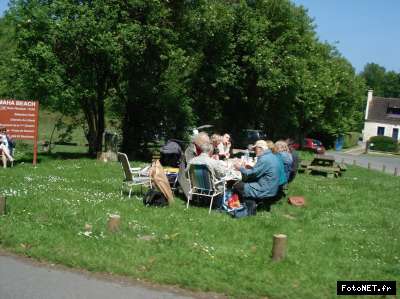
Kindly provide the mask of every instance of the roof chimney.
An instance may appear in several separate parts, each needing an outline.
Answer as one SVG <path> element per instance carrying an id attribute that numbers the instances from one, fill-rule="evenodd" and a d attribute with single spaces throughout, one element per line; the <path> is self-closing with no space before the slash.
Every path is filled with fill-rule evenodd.
<path id="1" fill-rule="evenodd" d="M 368 118 L 369 107 L 371 102 L 373 98 L 373 91 L 374 90 L 370 89 L 369 88 L 367 98 L 367 102 L 365 114 L 365 120 L 369 119 Z"/>

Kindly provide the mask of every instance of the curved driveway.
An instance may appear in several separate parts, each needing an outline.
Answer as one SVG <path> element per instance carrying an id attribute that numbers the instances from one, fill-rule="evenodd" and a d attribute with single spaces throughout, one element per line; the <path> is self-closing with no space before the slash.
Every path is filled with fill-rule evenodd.
<path id="1" fill-rule="evenodd" d="M 76 298 L 89 299 L 93 298 L 98 299 L 130 299 L 134 298 L 153 299 L 163 298 L 164 299 L 185 299 L 194 298 L 189 296 L 180 295 L 172 290 L 159 290 L 142 286 L 116 282 L 106 280 L 96 279 L 91 276 L 71 271 L 65 271 L 48 266 L 38 266 L 26 261 L 22 258 L 3 255 L 0 251 L 0 299 L 74 299 Z M 200 296 L 194 296 L 198 298 L 207 298 Z"/>
<path id="2" fill-rule="evenodd" d="M 352 166 L 354 160 L 356 161 L 356 165 L 366 168 L 368 168 L 368 163 L 370 163 L 371 169 L 382 171 L 383 165 L 385 165 L 385 173 L 394 174 L 395 168 L 397 168 L 397 175 L 400 176 L 400 157 L 392 156 L 383 156 L 372 154 L 356 154 L 337 152 L 333 151 L 329 151 L 327 154 L 335 157 L 336 162 L 340 162 L 343 160 L 347 164 L 351 164 Z"/>

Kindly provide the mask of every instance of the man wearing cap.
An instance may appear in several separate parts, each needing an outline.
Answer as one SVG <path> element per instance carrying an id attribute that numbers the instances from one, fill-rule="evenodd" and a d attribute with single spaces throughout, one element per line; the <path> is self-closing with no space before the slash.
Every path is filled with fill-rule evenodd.
<path id="1" fill-rule="evenodd" d="M 258 140 L 252 147 L 256 153 L 257 161 L 253 168 L 248 169 L 239 161 L 234 164 L 235 168 L 241 172 L 243 181 L 236 183 L 233 187 L 234 191 L 238 192 L 242 199 L 254 199 L 255 201 L 259 201 L 265 198 L 277 196 L 279 184 L 279 162 L 276 156 L 268 148 L 267 143 L 263 140 Z"/>

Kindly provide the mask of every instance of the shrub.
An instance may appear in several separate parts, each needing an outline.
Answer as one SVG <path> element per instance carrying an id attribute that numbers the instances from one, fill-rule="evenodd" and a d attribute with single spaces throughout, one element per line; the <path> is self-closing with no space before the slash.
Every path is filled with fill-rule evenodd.
<path id="1" fill-rule="evenodd" d="M 397 152 L 399 147 L 397 141 L 390 137 L 386 136 L 374 136 L 369 139 L 370 146 L 368 147 L 372 150 L 384 151 L 393 152 Z"/>
<path id="2" fill-rule="evenodd" d="M 344 142 L 343 147 L 346 148 L 348 148 L 357 145 L 357 143 L 361 135 L 361 133 L 357 132 L 346 132 L 344 136 Z"/>

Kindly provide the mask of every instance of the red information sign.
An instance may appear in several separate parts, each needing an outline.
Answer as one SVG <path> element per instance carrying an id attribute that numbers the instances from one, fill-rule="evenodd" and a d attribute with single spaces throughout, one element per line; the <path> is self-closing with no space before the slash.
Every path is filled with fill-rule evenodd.
<path id="1" fill-rule="evenodd" d="M 38 122 L 39 102 L 35 101 L 23 101 L 11 99 L 0 99 L 0 127 L 7 127 L 7 134 L 16 140 L 34 140 L 34 155 L 33 164 L 36 165 L 37 157 Z"/>

